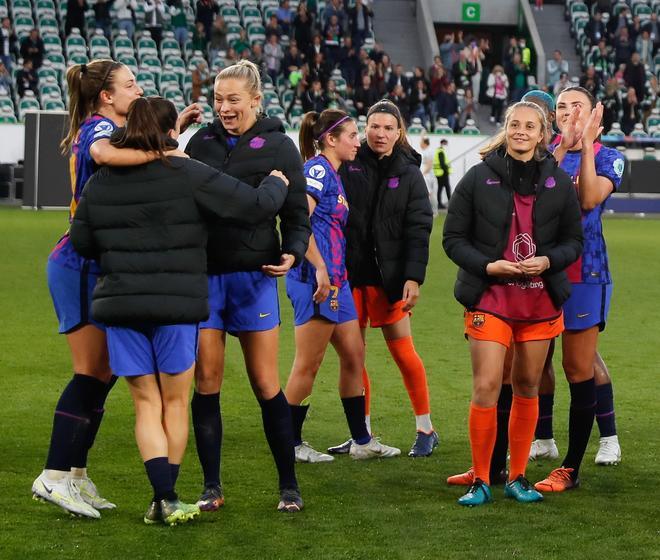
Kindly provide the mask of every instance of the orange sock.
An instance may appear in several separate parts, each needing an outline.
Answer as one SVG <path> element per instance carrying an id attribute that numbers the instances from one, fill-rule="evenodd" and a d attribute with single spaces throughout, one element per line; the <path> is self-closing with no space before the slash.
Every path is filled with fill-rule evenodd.
<path id="1" fill-rule="evenodd" d="M 430 413 L 429 393 L 427 383 L 426 373 L 424 365 L 413 344 L 412 336 L 387 341 L 387 345 L 392 356 L 401 372 L 404 384 L 408 393 L 416 416 L 428 414 Z"/>
<path id="2" fill-rule="evenodd" d="M 475 477 L 480 479 L 490 485 L 489 475 L 491 458 L 497 435 L 497 406 L 481 407 L 471 403 L 469 415 L 469 433 Z"/>
<path id="3" fill-rule="evenodd" d="M 370 415 L 370 399 L 371 395 L 370 380 L 365 366 L 362 372 L 362 378 L 364 386 L 365 406 L 365 415 L 368 416 Z"/>
<path id="4" fill-rule="evenodd" d="M 509 433 L 510 465 L 509 480 L 513 481 L 520 475 L 525 475 L 526 468 L 538 418 L 538 397 L 530 398 L 525 398 L 514 394 L 510 415 L 508 431 Z"/>

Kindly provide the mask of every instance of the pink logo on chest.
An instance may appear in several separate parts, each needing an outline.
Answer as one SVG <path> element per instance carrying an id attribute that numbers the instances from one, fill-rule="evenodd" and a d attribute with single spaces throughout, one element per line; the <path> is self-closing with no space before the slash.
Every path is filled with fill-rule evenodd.
<path id="1" fill-rule="evenodd" d="M 399 177 L 393 177 L 388 180 L 387 187 L 391 189 L 395 189 L 399 187 Z"/>
<path id="2" fill-rule="evenodd" d="M 250 140 L 249 144 L 250 148 L 255 149 L 260 149 L 265 145 L 266 141 L 264 138 L 257 136 Z"/>
<path id="3" fill-rule="evenodd" d="M 555 187 L 556 185 L 556 179 L 555 181 L 554 177 L 548 177 L 545 182 L 544 184 L 546 188 L 551 189 Z"/>

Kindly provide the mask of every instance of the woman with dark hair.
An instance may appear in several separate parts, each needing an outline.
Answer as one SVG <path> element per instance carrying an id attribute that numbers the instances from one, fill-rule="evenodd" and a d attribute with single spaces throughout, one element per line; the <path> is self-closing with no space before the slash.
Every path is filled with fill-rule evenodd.
<path id="1" fill-rule="evenodd" d="M 171 525 L 188 521 L 199 514 L 199 506 L 180 503 L 175 491 L 175 483 L 188 438 L 188 400 L 197 352 L 198 323 L 208 317 L 206 262 L 206 222 L 212 219 L 242 220 L 249 225 L 273 217 L 285 199 L 288 180 L 275 170 L 255 188 L 181 155 L 169 156 L 167 151 L 176 145 L 177 114 L 173 104 L 161 98 L 135 99 L 128 112 L 126 126 L 112 138 L 115 148 L 130 148 L 159 155 L 156 160 L 138 167 L 122 168 L 103 168 L 90 178 L 81 197 L 71 228 L 71 239 L 77 251 L 87 258 L 97 259 L 102 270 L 93 295 L 92 312 L 94 319 L 106 325 L 110 365 L 115 375 L 126 377 L 136 410 L 135 437 L 155 496 L 143 520 L 148 524 L 162 522 Z"/>
<path id="2" fill-rule="evenodd" d="M 429 395 L 424 365 L 413 344 L 410 314 L 419 297 L 419 286 L 424 282 L 433 216 L 424 178 L 419 168 L 422 159 L 407 142 L 403 120 L 396 106 L 388 101 L 380 101 L 369 108 L 367 116 L 366 140 L 362 145 L 354 162 L 341 167 L 341 175 L 351 210 L 346 231 L 346 263 L 363 339 L 368 325 L 381 329 L 389 350 L 401 373 L 414 410 L 417 434 L 409 456 L 429 456 L 438 444 L 438 437 L 431 424 Z M 367 422 L 370 432 L 370 390 L 366 367 L 363 373 L 365 389 Z M 350 441 L 329 449 L 329 453 L 348 453 L 352 447 Z"/>
<path id="3" fill-rule="evenodd" d="M 294 307 L 296 354 L 285 392 L 292 411 L 297 461 L 314 463 L 332 461 L 334 457 L 317 451 L 302 439 L 302 429 L 308 410 L 314 381 L 329 343 L 334 346 L 340 361 L 339 392 L 353 442 L 350 453 L 354 459 L 367 459 L 377 457 L 390 457 L 400 454 L 399 450 L 384 445 L 370 435 L 366 426 L 364 388 L 362 377 L 364 362 L 364 344 L 362 340 L 345 267 L 345 241 L 343 232 L 349 211 L 342 183 L 337 171 L 343 162 L 351 162 L 360 146 L 357 125 L 344 111 L 329 109 L 320 113 L 312 112 L 305 114 L 300 131 L 300 150 L 306 162 L 304 166 L 312 230 L 306 257 L 302 264 L 287 274 L 287 294 Z"/>
<path id="4" fill-rule="evenodd" d="M 583 247 L 577 199 L 569 178 L 546 153 L 547 124 L 545 112 L 533 102 L 518 102 L 506 111 L 504 128 L 481 153 L 484 161 L 471 169 L 459 183 L 450 202 L 444 228 L 443 245 L 448 256 L 460 267 L 454 291 L 456 298 L 465 308 L 465 335 L 469 342 L 473 373 L 473 388 L 469 418 L 469 431 L 475 480 L 458 503 L 465 506 L 478 506 L 492 501 L 489 470 L 497 433 L 497 406 L 508 348 L 514 344 L 514 358 L 511 372 L 513 399 L 509 420 L 510 469 L 504 495 L 524 503 L 542 500 L 543 496 L 531 487 L 524 475 L 538 415 L 538 389 L 550 342 L 563 331 L 562 305 L 570 293 L 570 285 L 564 269 L 579 257 Z"/>

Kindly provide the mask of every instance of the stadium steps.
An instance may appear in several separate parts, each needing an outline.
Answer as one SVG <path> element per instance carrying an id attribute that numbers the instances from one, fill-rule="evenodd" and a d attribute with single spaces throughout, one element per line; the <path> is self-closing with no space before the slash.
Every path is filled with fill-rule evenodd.
<path id="1" fill-rule="evenodd" d="M 569 77 L 578 76 L 582 74 L 580 59 L 575 50 L 575 41 L 570 34 L 570 24 L 564 18 L 564 5 L 550 5 L 546 4 L 542 11 L 532 10 L 534 17 L 545 52 L 547 61 L 551 59 L 554 51 L 558 49 L 562 52 L 562 56 L 564 60 L 568 61 L 569 67 Z"/>
<path id="2" fill-rule="evenodd" d="M 385 52 L 389 54 L 393 62 L 401 63 L 407 71 L 415 66 L 426 66 L 423 62 L 421 46 L 419 42 L 414 6 L 409 0 L 378 0 L 373 23 L 376 41 L 382 45 Z"/>

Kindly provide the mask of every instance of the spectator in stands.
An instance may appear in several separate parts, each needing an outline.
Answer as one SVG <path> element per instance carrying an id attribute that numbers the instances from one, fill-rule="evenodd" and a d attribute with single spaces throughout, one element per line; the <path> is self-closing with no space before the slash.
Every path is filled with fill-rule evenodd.
<path id="1" fill-rule="evenodd" d="M 388 95 L 387 99 L 395 105 L 396 105 L 399 110 L 407 127 L 411 122 L 410 115 L 410 103 L 406 92 L 400 83 L 396 83 Z"/>
<path id="2" fill-rule="evenodd" d="M 261 75 L 268 73 L 266 62 L 266 57 L 264 52 L 264 48 L 260 42 L 255 41 L 252 45 L 249 56 L 248 60 L 256 65 L 259 70 Z M 276 76 L 272 79 L 274 83 Z"/>
<path id="3" fill-rule="evenodd" d="M 620 11 L 618 16 L 611 17 L 607 25 L 610 39 L 614 40 L 620 33 L 621 29 L 626 29 L 626 31 L 629 31 L 628 27 L 629 25 L 630 12 L 628 8 L 624 6 Z"/>
<path id="4" fill-rule="evenodd" d="M 291 72 L 295 70 L 299 70 L 303 64 L 303 57 L 300 52 L 296 41 L 292 40 L 282 61 L 282 74 L 288 79 Z"/>
<path id="5" fill-rule="evenodd" d="M 348 13 L 350 31 L 354 44 L 359 48 L 364 44 L 365 40 L 371 33 L 371 20 L 373 17 L 373 11 L 367 6 L 363 4 L 362 0 L 356 0 L 355 5 L 351 8 L 349 8 Z"/>
<path id="6" fill-rule="evenodd" d="M 516 37 L 513 36 L 509 38 L 509 44 L 504 53 L 503 60 L 503 65 L 505 69 L 511 66 L 513 58 L 516 53 L 520 54 L 521 50 L 518 44 L 518 41 Z"/>
<path id="7" fill-rule="evenodd" d="M 440 55 L 435 55 L 433 59 L 433 64 L 431 65 L 429 69 L 428 74 L 429 81 L 432 81 L 436 73 L 436 69 L 444 68 Z"/>
<path id="8" fill-rule="evenodd" d="M 560 79 L 555 84 L 553 88 L 553 93 L 556 97 L 562 91 L 571 85 L 571 82 L 567 73 L 563 72 L 560 75 Z"/>
<path id="9" fill-rule="evenodd" d="M 428 131 L 430 128 L 430 93 L 429 93 L 426 81 L 423 76 L 423 69 L 420 68 L 422 75 L 422 79 L 415 80 L 413 89 L 412 89 L 410 97 L 410 114 L 411 118 L 419 118 Z"/>
<path id="10" fill-rule="evenodd" d="M 330 4 L 327 4 L 324 13 L 324 19 L 323 26 L 327 25 L 333 15 L 337 16 L 339 24 L 343 30 L 347 30 L 347 25 L 348 19 L 346 11 L 343 4 L 342 0 L 331 0 Z"/>
<path id="11" fill-rule="evenodd" d="M 86 0 L 67 0 L 67 9 L 65 23 L 65 35 L 68 36 L 73 28 L 78 28 L 83 35 L 85 32 L 85 12 L 89 7 Z"/>
<path id="12" fill-rule="evenodd" d="M 112 1 L 102 0 L 96 0 L 93 6 L 96 28 L 103 30 L 105 37 L 109 40 L 111 39 L 112 17 L 111 19 L 110 8 Z"/>
<path id="13" fill-rule="evenodd" d="M 210 73 L 208 65 L 205 60 L 200 60 L 196 66 L 192 73 L 192 83 L 191 98 L 193 103 L 197 102 L 200 96 L 206 96 L 208 99 L 207 92 L 208 87 L 213 84 L 213 78 Z"/>
<path id="14" fill-rule="evenodd" d="M 13 88 L 12 83 L 12 77 L 10 73 L 4 64 L 4 62 L 0 60 L 0 93 L 6 96 L 10 96 Z"/>
<path id="15" fill-rule="evenodd" d="M 600 87 L 600 79 L 593 64 L 586 69 L 585 73 L 581 76 L 579 81 L 579 85 L 588 91 L 592 96 L 596 97 Z"/>
<path id="16" fill-rule="evenodd" d="M 644 98 L 645 92 L 646 73 L 639 54 L 637 51 L 632 54 L 631 60 L 626 64 L 626 68 L 624 72 L 624 80 L 626 85 L 635 89 L 637 99 L 640 101 Z"/>
<path id="17" fill-rule="evenodd" d="M 301 2 L 298 6 L 296 16 L 294 19 L 294 35 L 301 53 L 305 53 L 312 43 L 313 29 L 313 23 L 307 8 L 306 2 Z"/>
<path id="18" fill-rule="evenodd" d="M 518 102 L 522 98 L 528 86 L 527 79 L 529 72 L 528 66 L 522 62 L 522 58 L 520 53 L 516 53 L 513 58 L 511 69 L 509 76 L 509 82 L 511 86 L 511 101 Z"/>
<path id="19" fill-rule="evenodd" d="M 360 73 L 360 62 L 358 54 L 359 50 L 354 47 L 351 36 L 345 36 L 343 40 L 343 46 L 341 47 L 340 54 L 339 67 L 343 75 L 347 82 L 351 87 L 355 87 Z"/>
<path id="20" fill-rule="evenodd" d="M 195 24 L 195 29 L 194 29 L 191 42 L 193 51 L 199 51 L 206 55 L 208 43 L 206 31 L 203 23 L 198 20 Z"/>
<path id="21" fill-rule="evenodd" d="M 549 88 L 553 88 L 554 84 L 559 80 L 562 73 L 568 74 L 569 70 L 568 62 L 562 58 L 562 54 L 560 50 L 555 50 L 553 53 L 553 57 L 547 61 L 546 66 L 547 73 L 546 77 L 547 83 Z"/>
<path id="22" fill-rule="evenodd" d="M 491 101 L 491 109 L 490 122 L 501 125 L 502 119 L 503 108 L 509 93 L 509 80 L 501 65 L 495 65 L 488 78 L 486 95 Z"/>
<path id="23" fill-rule="evenodd" d="M 439 46 L 441 62 L 446 71 L 451 72 L 454 62 L 454 34 L 445 34 L 443 42 Z"/>
<path id="24" fill-rule="evenodd" d="M 220 51 L 224 51 L 228 49 L 227 32 L 227 24 L 222 16 L 218 15 L 214 20 L 211 32 L 211 36 L 209 45 L 211 60 L 215 59 Z"/>
<path id="25" fill-rule="evenodd" d="M 438 117 L 447 119 L 450 127 L 454 130 L 456 129 L 458 112 L 458 103 L 456 95 L 456 88 L 454 83 L 450 82 L 445 92 L 441 92 L 438 101 Z"/>
<path id="26" fill-rule="evenodd" d="M 618 65 L 627 63 L 631 58 L 634 51 L 634 44 L 630 39 L 628 29 L 625 27 L 620 29 L 618 36 L 614 39 L 615 59 L 615 64 Z"/>
<path id="27" fill-rule="evenodd" d="M 608 48 L 605 39 L 601 39 L 598 44 L 598 49 L 592 56 L 591 61 L 602 80 L 603 79 L 610 74 L 610 66 L 613 62 L 613 58 L 612 54 Z"/>
<path id="28" fill-rule="evenodd" d="M 403 68 L 403 64 L 396 64 L 392 73 L 387 83 L 387 87 L 388 91 L 392 92 L 396 85 L 400 85 L 405 93 L 409 92 L 411 88 L 410 80 L 404 75 Z"/>
<path id="29" fill-rule="evenodd" d="M 385 84 L 387 84 L 392 73 L 393 69 L 393 65 L 392 65 L 390 56 L 388 54 L 384 54 L 381 60 L 380 64 L 381 72 L 382 72 Z"/>
<path id="30" fill-rule="evenodd" d="M 265 60 L 267 72 L 274 84 L 277 77 L 280 73 L 282 60 L 284 57 L 284 53 L 282 47 L 279 42 L 278 38 L 275 34 L 271 34 L 268 38 L 267 42 L 264 48 Z"/>
<path id="31" fill-rule="evenodd" d="M 293 17 L 291 12 L 289 0 L 281 0 L 279 7 L 276 12 L 277 20 L 282 29 L 284 34 L 290 35 L 291 26 Z"/>
<path id="32" fill-rule="evenodd" d="M 526 65 L 529 69 L 531 66 L 531 50 L 526 44 L 526 40 L 524 37 L 519 39 L 518 43 L 520 50 L 522 63 Z"/>
<path id="33" fill-rule="evenodd" d="M 20 52 L 21 57 L 25 60 L 31 60 L 33 64 L 33 68 L 37 70 L 41 67 L 45 53 L 45 49 L 43 41 L 37 28 L 33 28 L 27 36 L 21 41 Z"/>
<path id="34" fill-rule="evenodd" d="M 327 83 L 326 97 L 327 99 L 327 108 L 334 109 L 344 110 L 346 113 L 347 107 L 346 101 L 337 88 L 335 80 L 329 79 Z"/>
<path id="35" fill-rule="evenodd" d="M 588 22 L 585 28 L 585 32 L 589 41 L 590 45 L 597 45 L 603 38 L 607 37 L 607 30 L 605 24 L 602 20 L 602 14 L 597 10 L 593 17 Z"/>
<path id="36" fill-rule="evenodd" d="M 145 29 L 149 31 L 153 40 L 155 41 L 157 46 L 159 46 L 162 39 L 163 24 L 166 13 L 166 7 L 162 0 L 145 0 L 144 6 L 145 14 Z"/>
<path id="37" fill-rule="evenodd" d="M 379 98 L 387 94 L 387 91 L 382 64 L 382 62 L 377 64 L 374 60 L 369 60 L 366 71 L 370 77 L 372 86 L 378 94 Z M 423 69 L 422 74 L 423 76 Z"/>
<path id="38" fill-rule="evenodd" d="M 658 22 L 658 12 L 653 12 L 648 20 L 643 24 L 643 29 L 649 31 L 649 36 L 653 44 L 653 52 L 657 53 L 660 48 L 660 25 Z"/>
<path id="39" fill-rule="evenodd" d="M 604 98 L 601 101 L 603 105 L 603 127 L 606 134 L 611 129 L 614 122 L 619 122 L 619 114 L 622 108 L 621 103 L 618 83 L 615 78 L 611 78 L 606 82 Z"/>
<path id="40" fill-rule="evenodd" d="M 167 4 L 169 8 L 169 12 L 171 19 L 171 25 L 176 39 L 182 51 L 184 50 L 189 37 L 187 20 L 186 15 L 186 8 L 188 4 L 188 0 L 185 0 L 185 6 L 184 4 L 184 0 L 167 0 Z"/>
<path id="41" fill-rule="evenodd" d="M 132 39 L 135 32 L 135 24 L 134 19 L 137 8 L 137 0 L 114 0 L 113 6 L 116 11 L 117 25 L 119 30 L 125 30 L 128 37 Z M 173 25 L 174 23 L 174 17 L 173 19 Z"/>
<path id="42" fill-rule="evenodd" d="M 458 128 L 461 129 L 465 127 L 467 123 L 467 120 L 472 119 L 476 124 L 478 120 L 475 103 L 475 98 L 471 89 L 467 89 L 462 97 L 457 97 L 459 114 L 458 123 Z"/>
<path id="43" fill-rule="evenodd" d="M 323 52 L 319 52 L 314 54 L 312 62 L 308 64 L 309 68 L 309 75 L 311 80 L 319 80 L 324 88 L 330 75 L 330 69 L 327 64 Z"/>
<path id="44" fill-rule="evenodd" d="M 196 4 L 196 17 L 195 22 L 201 22 L 203 25 L 208 39 L 210 40 L 214 18 L 219 14 L 219 7 L 214 0 L 198 0 Z"/>
<path id="45" fill-rule="evenodd" d="M 239 33 L 239 38 L 233 41 L 231 45 L 234 49 L 239 58 L 243 58 L 244 52 L 250 53 L 250 43 L 247 36 L 246 30 L 242 27 Z"/>
<path id="46" fill-rule="evenodd" d="M 270 17 L 268 22 L 265 27 L 265 33 L 267 39 L 270 35 L 275 34 L 280 39 L 284 33 L 283 29 L 278 22 L 277 17 L 274 12 Z"/>
<path id="47" fill-rule="evenodd" d="M 304 113 L 305 112 L 314 111 L 321 112 L 325 109 L 328 103 L 328 100 L 323 90 L 321 82 L 319 79 L 313 79 L 311 86 L 302 96 L 301 100 Z"/>
<path id="48" fill-rule="evenodd" d="M 17 72 L 16 79 L 18 94 L 20 98 L 24 97 L 26 91 L 29 90 L 33 91 L 36 96 L 38 89 L 38 77 L 36 72 L 34 69 L 32 60 L 28 58 L 29 59 L 24 59 L 22 69 Z"/>
<path id="49" fill-rule="evenodd" d="M 653 42 L 650 37 L 650 33 L 647 29 L 643 29 L 641 33 L 637 38 L 635 45 L 636 52 L 639 53 L 642 65 L 648 65 L 652 72 L 654 69 L 654 62 L 653 55 L 654 47 Z"/>
<path id="50" fill-rule="evenodd" d="M 475 108 L 478 104 L 481 96 L 481 88 L 483 73 L 483 64 L 486 59 L 486 51 L 489 50 L 489 43 L 487 39 L 483 39 L 478 42 L 474 41 L 471 43 L 469 59 L 475 67 L 475 72 L 472 76 L 471 88 L 474 98 Z"/>
<path id="51" fill-rule="evenodd" d="M 641 110 L 637 95 L 634 87 L 629 87 L 622 103 L 623 115 L 621 121 L 621 127 L 624 133 L 628 136 L 632 131 L 636 123 L 641 122 Z"/>
<path id="52" fill-rule="evenodd" d="M 369 109 L 378 99 L 378 92 L 372 87 L 371 78 L 368 74 L 362 76 L 361 85 L 356 90 L 354 96 L 354 102 L 358 115 L 362 115 L 366 116 Z"/>
<path id="53" fill-rule="evenodd" d="M 230 46 L 227 51 L 227 53 L 225 57 L 224 62 L 225 67 L 230 66 L 236 63 L 239 59 L 239 58 L 235 50 L 232 46 Z"/>
<path id="54" fill-rule="evenodd" d="M 333 67 L 338 60 L 340 53 L 340 42 L 342 35 L 342 30 L 339 24 L 339 21 L 336 15 L 330 16 L 330 18 L 324 29 L 324 42 L 325 52 L 329 65 Z"/>
<path id="55" fill-rule="evenodd" d="M 19 54 L 17 45 L 18 45 L 17 35 L 12 28 L 11 21 L 8 17 L 2 18 L 2 23 L 0 27 L 0 60 L 2 60 L 6 68 L 11 71 L 13 64 L 12 55 L 17 59 Z"/>
<path id="56" fill-rule="evenodd" d="M 631 25 L 628 26 L 629 31 L 629 35 L 633 45 L 636 43 L 637 39 L 641 34 L 642 30 L 642 25 L 641 20 L 639 16 L 635 16 Z"/>

